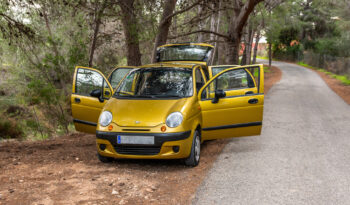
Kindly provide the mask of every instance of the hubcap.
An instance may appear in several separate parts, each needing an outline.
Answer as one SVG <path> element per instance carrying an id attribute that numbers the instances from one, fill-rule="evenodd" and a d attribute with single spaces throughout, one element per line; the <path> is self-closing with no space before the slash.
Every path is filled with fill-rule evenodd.
<path id="1" fill-rule="evenodd" d="M 198 135 L 197 134 L 195 141 L 195 158 L 198 163 L 200 156 L 200 140 Z"/>

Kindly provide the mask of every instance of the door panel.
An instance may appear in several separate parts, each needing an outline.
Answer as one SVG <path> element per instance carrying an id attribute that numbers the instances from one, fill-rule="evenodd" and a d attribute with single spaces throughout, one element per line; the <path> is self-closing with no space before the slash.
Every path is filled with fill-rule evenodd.
<path id="1" fill-rule="evenodd" d="M 261 131 L 263 114 L 264 94 L 260 92 L 263 85 L 263 74 L 259 74 L 263 71 L 263 67 L 259 65 L 253 66 L 244 66 L 226 69 L 210 80 L 199 92 L 200 104 L 202 112 L 202 134 L 203 140 L 244 136 L 259 135 Z M 221 98 L 216 103 L 214 99 L 216 90 L 220 90 L 225 92 L 226 96 Z M 258 72 L 258 80 L 255 80 L 251 72 Z"/>
<path id="2" fill-rule="evenodd" d="M 72 93 L 71 98 L 72 114 L 75 127 L 77 131 L 95 134 L 96 132 L 96 127 L 99 116 L 102 109 L 106 103 L 109 98 L 113 95 L 113 91 L 110 85 L 107 80 L 101 72 L 95 69 L 84 67 L 76 67 L 75 72 L 73 83 Z M 95 90 L 100 89 L 102 96 L 99 98 L 90 96 L 91 91 Z"/>

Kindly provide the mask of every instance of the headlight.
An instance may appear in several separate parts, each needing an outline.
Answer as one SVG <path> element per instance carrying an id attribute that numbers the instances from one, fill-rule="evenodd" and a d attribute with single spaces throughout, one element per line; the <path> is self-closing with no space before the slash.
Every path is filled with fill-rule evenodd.
<path id="1" fill-rule="evenodd" d="M 175 113 L 171 113 L 167 118 L 166 121 L 166 125 L 169 127 L 173 128 L 178 126 L 182 123 L 183 119 L 183 117 L 181 113 L 179 112 L 173 112 Z"/>
<path id="2" fill-rule="evenodd" d="M 112 116 L 111 112 L 107 111 L 106 111 L 102 112 L 102 113 L 99 118 L 99 124 L 104 127 L 108 126 L 111 122 L 112 120 Z"/>

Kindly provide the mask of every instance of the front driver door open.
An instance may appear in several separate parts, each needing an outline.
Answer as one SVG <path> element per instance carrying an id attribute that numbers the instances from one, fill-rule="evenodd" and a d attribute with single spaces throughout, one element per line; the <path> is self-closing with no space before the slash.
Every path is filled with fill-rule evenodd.
<path id="1" fill-rule="evenodd" d="M 99 116 L 102 109 L 106 103 L 109 98 L 113 95 L 113 90 L 110 84 L 105 77 L 101 72 L 95 69 L 86 67 L 77 66 L 75 69 L 75 74 L 74 74 L 72 90 L 71 101 L 72 114 L 75 127 L 77 131 L 88 133 L 96 134 L 96 128 Z M 93 91 L 100 94 L 99 98 L 98 96 L 93 97 Z"/>
<path id="2" fill-rule="evenodd" d="M 243 66 L 226 69 L 215 76 L 207 83 L 203 87 L 199 92 L 198 97 L 202 112 L 202 134 L 203 140 L 256 135 L 259 135 L 261 131 L 263 114 L 264 94 L 264 80 L 263 65 L 252 65 L 250 66 Z"/>

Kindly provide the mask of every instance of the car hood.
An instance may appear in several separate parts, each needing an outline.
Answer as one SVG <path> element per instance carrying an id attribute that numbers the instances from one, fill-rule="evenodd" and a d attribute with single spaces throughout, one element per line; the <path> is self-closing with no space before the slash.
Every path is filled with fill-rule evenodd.
<path id="1" fill-rule="evenodd" d="M 127 127 L 152 127 L 156 126 L 165 122 L 168 115 L 173 112 L 179 111 L 181 112 L 187 99 L 188 98 L 166 100 L 162 99 L 155 100 L 131 99 L 120 99 L 112 98 L 106 105 L 104 109 L 111 112 L 113 116 L 113 122 L 120 126 Z"/>

